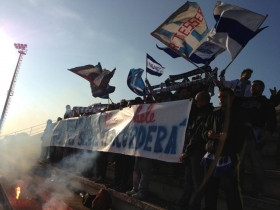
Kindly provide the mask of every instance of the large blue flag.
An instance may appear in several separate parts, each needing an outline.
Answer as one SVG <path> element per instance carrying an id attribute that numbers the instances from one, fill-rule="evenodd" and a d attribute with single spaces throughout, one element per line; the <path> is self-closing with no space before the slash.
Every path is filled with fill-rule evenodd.
<path id="1" fill-rule="evenodd" d="M 147 53 L 146 62 L 146 71 L 150 74 L 158 76 L 161 76 L 163 73 L 164 67 L 156 61 L 148 54 Z"/>
<path id="2" fill-rule="evenodd" d="M 218 1 L 214 9 L 214 17 L 216 21 L 215 26 L 211 30 L 208 37 L 211 42 L 216 44 L 223 48 L 227 49 L 230 53 L 233 61 L 238 54 L 253 37 L 260 31 L 257 31 L 266 18 L 267 17 L 246 9 L 244 9 L 234 5 L 228 4 Z"/>
<path id="3" fill-rule="evenodd" d="M 208 32 L 208 28 L 202 12 L 200 6 L 195 2 L 187 2 L 176 11 L 165 21 L 154 31 L 150 34 L 183 57 L 189 58 L 192 53 L 197 49 L 206 38 Z"/>
<path id="4" fill-rule="evenodd" d="M 145 92 L 146 96 L 148 93 L 145 88 L 145 84 L 142 78 L 142 75 L 144 71 L 144 70 L 140 68 L 138 69 L 130 69 L 130 71 L 127 80 L 127 84 L 130 89 L 135 93 L 140 96 L 143 96 Z"/>

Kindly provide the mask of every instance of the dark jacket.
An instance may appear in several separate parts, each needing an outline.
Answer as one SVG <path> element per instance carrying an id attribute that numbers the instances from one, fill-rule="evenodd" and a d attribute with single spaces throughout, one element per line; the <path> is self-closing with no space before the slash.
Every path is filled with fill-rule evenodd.
<path id="1" fill-rule="evenodd" d="M 230 111 L 229 124 L 227 132 L 227 138 L 225 141 L 221 156 L 228 156 L 226 155 L 234 156 L 235 154 L 240 153 L 242 147 L 248 134 L 248 127 L 241 123 L 241 117 L 242 117 L 239 113 L 239 111 L 235 105 Z M 221 108 L 218 110 L 216 110 L 209 116 L 203 129 L 203 134 L 202 132 L 203 137 L 207 142 L 206 147 L 206 151 L 212 154 L 215 154 L 220 141 L 216 139 L 208 139 L 208 131 L 212 131 L 216 134 L 223 132 L 225 132 L 224 128 L 226 116 L 226 112 Z"/>
<path id="2" fill-rule="evenodd" d="M 251 123 L 253 128 L 256 127 L 267 130 L 271 133 L 275 132 L 277 125 L 276 111 L 273 104 L 264 96 L 259 96 L 257 97 L 243 98 L 239 108 L 241 108 L 244 115 L 244 120 L 250 123 Z"/>
<path id="3" fill-rule="evenodd" d="M 193 120 L 191 124 L 189 124 L 187 132 L 186 146 L 185 151 L 186 154 L 190 154 L 195 151 L 198 150 L 203 150 L 205 147 L 206 142 L 203 138 L 201 134 L 205 123 L 208 117 L 212 112 L 214 109 L 213 105 L 210 103 L 206 105 L 197 109 L 196 115 Z"/>

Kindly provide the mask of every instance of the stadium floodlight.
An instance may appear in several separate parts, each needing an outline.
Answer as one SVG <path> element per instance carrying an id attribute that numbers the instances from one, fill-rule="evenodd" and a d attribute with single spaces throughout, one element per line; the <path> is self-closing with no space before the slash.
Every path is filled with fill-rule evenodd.
<path id="1" fill-rule="evenodd" d="M 23 44 L 15 43 L 14 45 L 16 49 L 19 49 L 23 50 L 27 48 L 27 44 Z"/>
<path id="2" fill-rule="evenodd" d="M 27 44 L 14 43 L 15 48 L 19 50 L 18 52 L 21 54 L 26 54 L 27 48 Z"/>
<path id="3" fill-rule="evenodd" d="M 3 123 L 6 113 L 7 110 L 10 102 L 10 97 L 13 96 L 14 91 L 14 87 L 18 73 L 18 69 L 19 70 L 23 55 L 26 55 L 27 51 L 27 44 L 14 43 L 15 48 L 17 49 L 19 54 L 20 54 L 18 60 L 14 74 L 8 92 L 6 100 L 2 113 L 0 120 L 0 134 L 1 132 L 1 131 Z"/>

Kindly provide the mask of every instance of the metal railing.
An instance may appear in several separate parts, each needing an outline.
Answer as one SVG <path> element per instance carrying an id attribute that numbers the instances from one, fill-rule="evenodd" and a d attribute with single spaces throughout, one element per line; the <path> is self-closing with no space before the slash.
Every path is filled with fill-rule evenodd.
<path id="1" fill-rule="evenodd" d="M 2 135 L 0 135 L 0 140 L 5 139 L 5 137 L 12 136 L 16 137 L 18 134 L 25 133 L 29 136 L 33 136 L 38 134 L 43 133 L 43 132 L 46 127 L 46 124 L 48 123 L 43 123 L 41 124 L 40 124 L 27 128 L 13 132 Z M 52 120 L 52 122 L 54 122 L 57 120 Z"/>

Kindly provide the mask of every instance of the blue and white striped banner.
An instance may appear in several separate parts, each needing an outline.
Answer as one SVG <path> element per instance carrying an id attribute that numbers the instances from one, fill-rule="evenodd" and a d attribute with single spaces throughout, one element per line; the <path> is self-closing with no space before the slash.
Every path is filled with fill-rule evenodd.
<path id="1" fill-rule="evenodd" d="M 210 30 L 208 37 L 211 42 L 218 45 L 223 48 L 227 49 L 230 53 L 233 61 L 238 54 L 245 46 L 257 33 L 259 28 L 264 21 L 266 17 L 264 16 L 246 9 L 244 9 L 234 5 L 228 4 L 218 1 L 214 9 L 214 17 L 217 22 L 215 26 Z"/>

